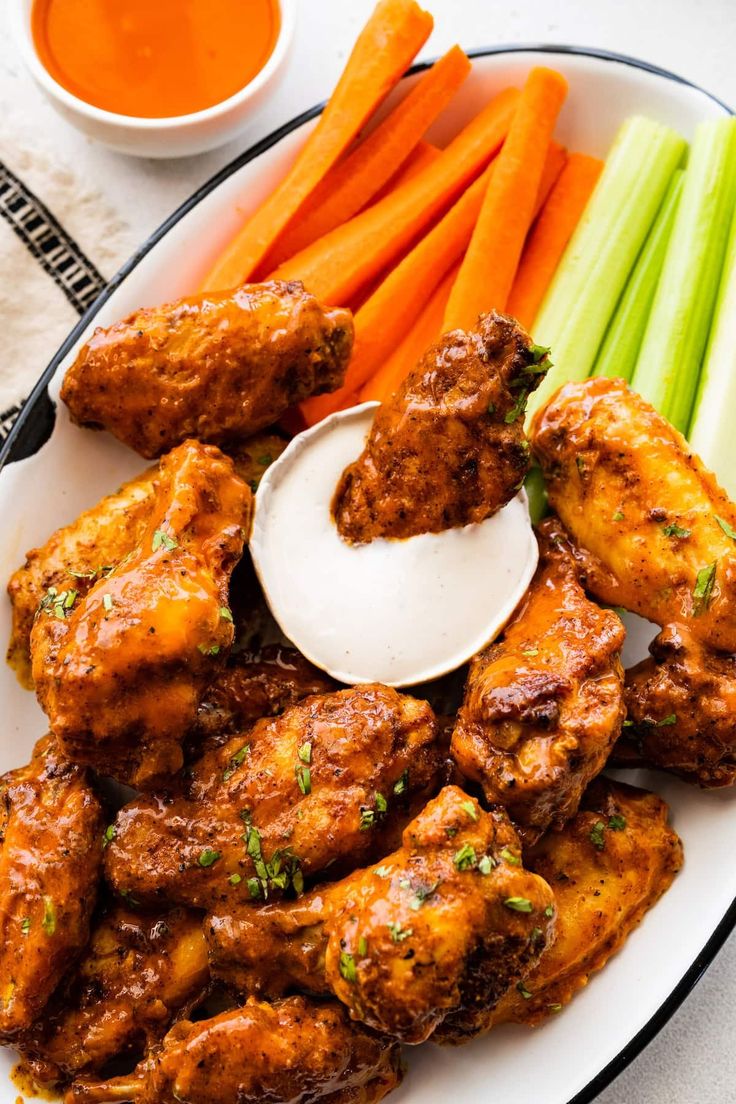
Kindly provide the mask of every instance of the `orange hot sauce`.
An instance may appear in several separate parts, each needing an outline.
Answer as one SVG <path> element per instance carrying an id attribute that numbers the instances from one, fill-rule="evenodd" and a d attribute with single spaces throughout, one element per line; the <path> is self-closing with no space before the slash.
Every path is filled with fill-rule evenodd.
<path id="1" fill-rule="evenodd" d="M 151 118 L 185 115 L 213 106 L 239 91 L 264 67 L 274 47 L 280 27 L 279 0 L 34 0 L 32 11 L 33 36 L 39 58 L 52 77 L 73 94 L 95 106 L 124 115 Z"/>

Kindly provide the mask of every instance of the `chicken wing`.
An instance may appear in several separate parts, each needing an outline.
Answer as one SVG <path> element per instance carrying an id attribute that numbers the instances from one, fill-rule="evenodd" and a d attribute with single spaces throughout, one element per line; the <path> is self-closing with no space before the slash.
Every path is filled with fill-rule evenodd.
<path id="1" fill-rule="evenodd" d="M 650 645 L 651 657 L 626 672 L 627 726 L 624 730 L 627 745 L 633 745 L 646 763 L 672 771 L 704 787 L 730 786 L 736 783 L 736 657 L 714 652 L 701 644 L 684 625 L 667 625 Z"/>
<path id="2" fill-rule="evenodd" d="M 431 1035 L 459 1042 L 474 1031 L 474 1023 L 540 955 L 553 931 L 553 895 L 547 883 L 522 868 L 518 838 L 504 813 L 488 813 L 456 786 L 446 786 L 404 830 L 402 846 L 379 864 L 354 873 L 342 881 L 319 887 L 299 902 L 223 912 L 208 918 L 205 926 L 214 974 L 244 992 L 277 995 L 295 986 L 319 993 L 334 992 L 356 1020 L 408 1043 L 420 1043 Z"/>
<path id="3" fill-rule="evenodd" d="M 328 693 L 337 688 L 335 682 L 304 658 L 296 649 L 279 645 L 268 645 L 255 654 L 244 651 L 232 654 L 207 690 L 198 710 L 197 720 L 191 739 L 194 746 L 204 745 L 207 749 L 220 746 L 232 736 L 242 732 L 252 722 L 264 717 L 276 716 L 309 695 Z"/>
<path id="4" fill-rule="evenodd" d="M 276 719 L 264 719 L 205 756 L 191 768 L 190 779 L 175 793 L 139 798 L 120 810 L 115 825 L 115 836 L 106 851 L 106 872 L 116 892 L 150 903 L 170 900 L 202 907 L 217 907 L 223 901 L 261 900 L 290 888 L 301 891 L 304 881 L 329 867 L 334 873 L 353 867 L 383 846 L 390 849 L 418 801 L 424 802 L 439 781 L 443 765 L 434 715 L 427 704 L 380 685 L 367 685 L 327 695 L 309 697 Z"/>
<path id="5" fill-rule="evenodd" d="M 494 312 L 480 317 L 477 332 L 452 331 L 430 348 L 393 397 L 378 409 L 363 454 L 342 474 L 332 505 L 339 532 L 348 542 L 365 543 L 377 537 L 402 538 L 482 521 L 504 506 L 521 487 L 529 464 L 529 447 L 524 434 L 524 411 L 528 394 L 536 388 L 547 369 L 546 351 L 535 346 L 514 320 Z"/>
<path id="6" fill-rule="evenodd" d="M 41 1085 L 63 1083 L 82 1073 L 98 1072 L 113 1058 L 142 1053 L 167 1032 L 175 1015 L 201 998 L 210 980 L 201 915 L 179 909 L 157 914 L 144 913 L 119 906 L 107 913 L 93 930 L 90 944 L 78 965 L 70 973 L 36 1023 L 16 1043 L 35 1082 Z"/>
<path id="7" fill-rule="evenodd" d="M 102 849 L 103 815 L 101 806 L 90 786 L 85 771 L 64 761 L 50 736 L 38 741 L 30 764 L 4 774 L 0 783 L 0 1038 L 11 1041 L 39 1015 L 70 963 L 87 942 L 90 918 L 95 902 Z"/>
<path id="8" fill-rule="evenodd" d="M 472 661 L 464 700 L 452 737 L 451 754 L 463 774 L 481 785 L 489 803 L 501 803 L 529 842 L 551 825 L 560 827 L 577 809 L 584 788 L 603 767 L 621 728 L 623 717 L 623 672 L 619 656 L 626 630 L 615 612 L 601 609 L 585 596 L 565 532 L 556 519 L 548 519 L 538 528 L 540 562 L 531 587 L 500 642 L 492 644 Z"/>
<path id="9" fill-rule="evenodd" d="M 178 447 L 162 461 L 155 504 L 135 550 L 95 582 L 81 599 L 76 588 L 48 591 L 31 632 L 33 675 L 39 700 L 65 753 L 72 759 L 142 788 L 181 767 L 183 734 L 193 724 L 203 691 L 218 669 L 234 634 L 228 606 L 229 575 L 241 554 L 250 520 L 251 492 L 235 474 L 232 462 L 215 448 L 190 441 Z"/>
<path id="10" fill-rule="evenodd" d="M 578 545 L 587 588 L 602 601 L 629 609 L 660 625 L 682 621 L 699 641 L 718 649 L 736 653 L 736 544 L 731 534 L 736 530 L 736 508 L 717 484 L 714 477 L 690 451 L 684 438 L 622 381 L 602 377 L 564 385 L 534 419 L 532 430 L 533 448 L 541 464 L 551 504 Z"/>
<path id="11" fill-rule="evenodd" d="M 580 811 L 562 830 L 551 832 L 525 854 L 525 863 L 554 887 L 557 909 L 557 934 L 553 945 L 516 988 L 508 991 L 488 1018 L 484 1029 L 507 1021 L 534 1025 L 560 1011 L 621 946 L 646 913 L 671 884 L 682 863 L 682 844 L 668 823 L 668 808 L 657 795 L 603 778 L 596 781 L 585 794 Z"/>
<path id="12" fill-rule="evenodd" d="M 317 1100 L 330 1104 L 375 1104 L 400 1083 L 402 1074 L 399 1046 L 351 1022 L 337 1003 L 321 1004 L 295 997 L 270 1005 L 250 999 L 245 1006 L 197 1023 L 181 1021 L 133 1074 L 105 1082 L 77 1081 L 65 1096 L 65 1104 L 91 1104 L 114 1101 L 129 1101 L 138 1104 L 261 1104 L 265 1100 L 286 1104 L 311 1104 Z"/>
<path id="13" fill-rule="evenodd" d="M 108 329 L 98 329 L 67 371 L 60 394 L 76 423 L 93 428 L 105 428 L 144 457 L 157 457 L 190 437 L 220 445 L 235 445 L 260 429 L 277 421 L 289 406 L 313 394 L 333 390 L 342 384 L 352 347 L 353 332 L 352 317 L 348 310 L 323 307 L 300 283 L 275 282 L 247 285 L 228 293 L 205 294 L 138 311 Z"/>

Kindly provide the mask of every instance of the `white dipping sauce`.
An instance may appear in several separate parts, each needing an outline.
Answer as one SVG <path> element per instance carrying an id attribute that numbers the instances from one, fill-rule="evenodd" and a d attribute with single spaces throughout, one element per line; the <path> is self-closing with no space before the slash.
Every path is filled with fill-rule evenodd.
<path id="1" fill-rule="evenodd" d="M 431 679 L 457 668 L 498 635 L 527 589 L 537 565 L 538 551 L 523 490 L 496 515 L 481 523 L 401 540 L 376 539 L 365 545 L 349 545 L 340 537 L 329 508 L 342 471 L 361 454 L 378 403 L 370 402 L 332 416 L 296 437 L 267 471 L 257 493 L 250 550 L 271 611 L 285 634 L 308 659 L 343 683 L 379 682 L 402 687 Z"/>

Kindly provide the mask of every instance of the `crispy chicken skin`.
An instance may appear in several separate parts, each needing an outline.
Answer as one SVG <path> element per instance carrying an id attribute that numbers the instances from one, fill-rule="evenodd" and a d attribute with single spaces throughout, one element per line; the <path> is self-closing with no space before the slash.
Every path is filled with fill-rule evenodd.
<path id="1" fill-rule="evenodd" d="M 139 1104 L 259 1104 L 310 1104 L 319 1100 L 331 1104 L 375 1104 L 400 1083 L 402 1075 L 399 1046 L 350 1022 L 338 1003 L 316 1003 L 299 996 L 270 1005 L 250 999 L 244 1006 L 200 1022 L 178 1022 L 161 1044 L 132 1074 L 105 1082 L 77 1081 L 65 1096 L 65 1104 L 88 1104 L 127 1100 Z"/>
<path id="2" fill-rule="evenodd" d="M 85 771 L 64 761 L 50 736 L 37 742 L 31 763 L 1 776 L 0 791 L 0 1039 L 11 1042 L 18 1033 L 28 1028 L 44 1007 L 70 963 L 83 948 L 89 935 L 89 920 L 95 903 L 102 848 L 103 817 L 101 805 L 91 788 Z"/>
<path id="3" fill-rule="evenodd" d="M 309 695 L 327 693 L 337 688 L 335 682 L 304 658 L 296 649 L 281 645 L 267 645 L 257 653 L 239 652 L 230 656 L 225 666 L 218 672 L 200 704 L 192 737 L 193 743 L 204 742 L 207 748 L 219 746 L 260 718 L 278 715 Z"/>
<path id="4" fill-rule="evenodd" d="M 7 586 L 12 606 L 12 632 L 7 655 L 8 661 L 26 687 L 32 688 L 30 656 L 30 634 L 39 605 L 50 588 L 56 588 L 57 594 L 74 588 L 82 598 L 99 578 L 99 573 L 117 563 L 135 547 L 146 528 L 159 481 L 158 468 L 153 466 L 80 515 L 74 522 L 55 531 L 43 545 L 28 552 L 24 564 L 13 573 Z"/>
<path id="5" fill-rule="evenodd" d="M 90 943 L 78 965 L 68 975 L 37 1022 L 16 1043 L 35 1082 L 44 1085 L 62 1083 L 81 1073 L 99 1072 L 111 1058 L 140 1053 L 162 1038 L 176 1015 L 201 998 L 210 980 L 201 915 L 180 909 L 154 914 L 117 906 L 104 916 L 93 930 Z"/>
<path id="6" fill-rule="evenodd" d="M 718 522 L 736 530 L 736 508 L 689 448 L 685 439 L 621 379 L 593 378 L 563 386 L 536 416 L 532 428 L 532 445 L 543 470 L 550 502 L 578 546 L 587 589 L 604 602 L 630 609 L 659 625 L 682 621 L 699 641 L 721 650 L 736 653 L 736 544 Z"/>
<path id="7" fill-rule="evenodd" d="M 277 995 L 293 986 L 336 995 L 347 1007 L 352 1018 L 408 1043 L 421 1043 L 433 1033 L 446 1041 L 461 1042 L 474 1031 L 474 1023 L 540 955 L 553 931 L 553 895 L 546 882 L 521 867 L 519 840 L 504 812 L 488 813 L 456 786 L 448 786 L 406 827 L 401 848 L 376 865 L 354 873 L 342 881 L 319 887 L 297 902 L 223 912 L 209 917 L 205 925 L 214 973 L 241 991 Z"/>
<path id="8" fill-rule="evenodd" d="M 515 1022 L 533 1025 L 560 1011 L 623 944 L 630 933 L 668 888 L 682 864 L 682 844 L 668 823 L 668 807 L 655 794 L 600 778 L 586 792 L 579 812 L 562 830 L 550 832 L 524 855 L 526 864 L 553 887 L 557 906 L 557 934 L 554 943 L 520 985 L 508 992 L 488 1018 L 485 1029 L 499 1023 Z"/>
<path id="9" fill-rule="evenodd" d="M 429 705 L 378 684 L 309 697 L 275 719 L 262 719 L 248 731 L 202 757 L 177 791 L 137 799 L 123 808 L 117 816 L 115 837 L 106 850 L 106 873 L 116 891 L 150 903 L 170 900 L 202 907 L 217 907 L 221 902 L 258 901 L 291 888 L 300 891 L 304 881 L 329 867 L 335 874 L 370 858 L 379 846 L 388 851 L 407 822 L 417 801 L 424 802 L 440 781 L 443 766 L 435 717 Z"/>
<path id="10" fill-rule="evenodd" d="M 69 524 L 55 531 L 43 545 L 28 552 L 25 563 L 11 576 L 8 587 L 12 608 L 12 630 L 7 659 L 26 688 L 32 688 L 30 661 L 30 636 L 34 618 L 40 604 L 50 587 L 55 587 L 57 592 L 76 588 L 79 597 L 84 597 L 100 576 L 134 550 L 148 524 L 160 482 L 159 465 L 154 465 L 121 486 L 118 491 L 105 497 Z M 284 449 L 287 441 L 273 433 L 261 433 L 254 436 L 233 451 L 232 457 L 236 473 L 255 492 L 265 471 Z"/>
<path id="11" fill-rule="evenodd" d="M 502 803 L 528 842 L 552 825 L 559 827 L 576 812 L 583 790 L 604 766 L 623 721 L 623 672 L 619 656 L 626 632 L 617 613 L 599 608 L 584 594 L 566 534 L 556 518 L 549 518 L 538 527 L 540 562 L 532 584 L 501 640 L 476 656 L 470 667 L 464 700 L 451 740 L 451 754 L 463 775 L 480 784 L 489 803 Z"/>
<path id="12" fill-rule="evenodd" d="M 514 320 L 494 312 L 480 316 L 476 332 L 451 331 L 430 347 L 393 397 L 378 409 L 363 454 L 343 472 L 332 505 L 339 532 L 350 543 L 364 543 L 378 537 L 402 538 L 482 521 L 495 513 L 518 492 L 529 466 L 529 448 L 523 430 L 526 398 L 544 376 L 547 362 Z"/>
<path id="13" fill-rule="evenodd" d="M 274 282 L 250 285 L 218 294 L 207 293 L 136 312 L 107 329 L 98 329 L 67 372 L 60 393 L 76 423 L 93 428 L 104 428 L 146 458 L 156 457 L 191 437 L 217 445 L 235 445 L 258 430 L 277 421 L 289 406 L 313 394 L 333 390 L 342 384 L 352 347 L 353 327 L 350 311 L 324 307 L 298 283 Z"/>
<path id="14" fill-rule="evenodd" d="M 231 461 L 215 448 L 190 441 L 171 452 L 162 463 L 155 505 L 132 553 L 94 583 L 83 598 L 72 589 L 46 596 L 31 631 L 32 669 L 37 695 L 64 752 L 74 760 L 142 788 L 177 770 L 182 764 L 181 741 L 186 730 L 194 723 L 199 702 L 233 638 L 233 623 L 226 615 L 230 574 L 241 554 L 250 521 L 252 495 L 235 473 Z"/>
<path id="15" fill-rule="evenodd" d="M 632 745 L 646 763 L 672 771 L 704 787 L 730 786 L 736 782 L 736 657 L 715 652 L 702 645 L 685 626 L 672 624 L 665 627 L 650 645 L 651 656 L 626 672 L 626 701 L 629 723 L 624 731 L 626 745 Z"/>

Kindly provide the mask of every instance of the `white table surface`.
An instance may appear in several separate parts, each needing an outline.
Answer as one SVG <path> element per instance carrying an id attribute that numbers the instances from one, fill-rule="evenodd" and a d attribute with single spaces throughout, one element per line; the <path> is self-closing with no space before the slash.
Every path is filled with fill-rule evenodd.
<path id="1" fill-rule="evenodd" d="M 239 141 L 202 157 L 165 162 L 130 159 L 90 143 L 56 116 L 27 76 L 6 33 L 0 33 L 0 126 L 5 141 L 48 159 L 51 174 L 42 198 L 54 210 L 53 173 L 63 182 L 68 171 L 83 179 L 123 221 L 124 238 L 134 244 L 147 236 L 176 205 L 250 143 L 329 94 L 355 35 L 372 7 L 372 0 L 301 0 L 296 41 L 284 80 L 250 131 Z M 707 88 L 727 102 L 736 105 L 736 0 L 525 0 L 503 4 L 486 0 L 425 0 L 435 16 L 436 29 L 425 51 L 426 56 L 438 54 L 456 40 L 466 47 L 503 43 L 566 43 L 594 46 L 637 56 L 670 69 Z M 701 982 L 657 1038 L 598 1099 L 599 1104 L 730 1104 L 736 1100 L 736 937 L 732 936 Z"/>

